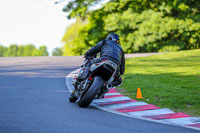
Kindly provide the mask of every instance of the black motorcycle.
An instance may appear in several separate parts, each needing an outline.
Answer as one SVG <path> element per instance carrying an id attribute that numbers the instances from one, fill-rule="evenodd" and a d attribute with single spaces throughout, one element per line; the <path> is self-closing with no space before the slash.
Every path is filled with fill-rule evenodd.
<path id="1" fill-rule="evenodd" d="M 85 60 L 83 65 L 82 65 L 79 73 L 77 79 L 76 78 L 73 84 L 75 89 L 74 90 L 71 94 L 69 98 L 70 103 L 71 102 L 76 102 L 78 99 L 78 105 L 81 107 L 87 107 L 93 100 L 94 99 L 99 99 L 104 97 L 105 93 L 109 91 L 112 87 L 112 84 L 110 84 L 114 79 L 117 69 L 117 65 L 113 62 L 109 60 L 103 60 L 99 62 L 95 62 L 94 64 L 94 59 L 92 58 L 89 58 L 85 59 Z"/>

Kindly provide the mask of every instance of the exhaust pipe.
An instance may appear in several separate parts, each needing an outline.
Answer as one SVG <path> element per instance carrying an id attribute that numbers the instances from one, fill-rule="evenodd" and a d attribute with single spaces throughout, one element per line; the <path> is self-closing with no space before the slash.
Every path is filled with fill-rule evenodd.
<path id="1" fill-rule="evenodd" d="M 114 88 L 113 87 L 111 83 L 107 83 L 106 86 L 107 90 L 108 89 Z"/>

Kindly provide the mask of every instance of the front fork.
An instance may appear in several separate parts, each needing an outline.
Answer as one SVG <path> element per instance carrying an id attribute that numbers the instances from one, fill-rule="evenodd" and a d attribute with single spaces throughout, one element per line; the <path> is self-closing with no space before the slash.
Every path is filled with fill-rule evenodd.
<path id="1" fill-rule="evenodd" d="M 73 90 L 75 91 L 71 92 L 75 94 L 75 92 L 77 96 L 78 94 L 78 97 L 83 96 L 81 95 L 85 95 L 84 94 L 87 90 L 92 82 L 92 81 L 87 78 L 83 84 L 83 81 L 80 82 L 76 80 L 73 84 L 75 89 Z"/>

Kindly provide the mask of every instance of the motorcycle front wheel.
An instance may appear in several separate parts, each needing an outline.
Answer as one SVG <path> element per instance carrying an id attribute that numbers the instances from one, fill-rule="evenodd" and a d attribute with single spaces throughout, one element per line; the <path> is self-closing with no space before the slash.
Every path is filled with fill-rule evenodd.
<path id="1" fill-rule="evenodd" d="M 71 92 L 69 99 L 69 101 L 73 103 L 76 102 L 77 98 L 78 99 L 73 92 L 72 94 Z"/>
<path id="2" fill-rule="evenodd" d="M 81 107 L 87 107 L 92 101 L 98 93 L 100 89 L 101 89 L 103 85 L 103 81 L 101 77 L 97 76 L 94 78 L 94 79 L 93 83 L 91 85 L 88 89 L 86 93 L 82 96 L 78 102 L 78 105 Z"/>

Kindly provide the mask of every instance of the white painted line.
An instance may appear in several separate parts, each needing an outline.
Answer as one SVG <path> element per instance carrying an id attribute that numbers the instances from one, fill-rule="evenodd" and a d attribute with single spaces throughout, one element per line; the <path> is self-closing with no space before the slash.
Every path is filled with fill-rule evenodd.
<path id="1" fill-rule="evenodd" d="M 92 101 L 95 103 L 101 103 L 106 102 L 117 101 L 128 100 L 131 98 L 127 97 L 122 96 L 122 97 L 106 98 L 107 99 L 96 99 Z"/>
<path id="2" fill-rule="evenodd" d="M 181 118 L 169 119 L 163 119 L 162 121 L 168 122 L 168 123 L 172 124 L 181 125 L 185 125 L 199 123 L 200 121 L 200 117 L 183 117 L 185 118 Z"/>
<path id="3" fill-rule="evenodd" d="M 74 80 L 70 77 L 66 76 L 66 82 L 65 82 L 67 87 L 71 93 L 74 89 L 74 86 L 72 84 L 72 80 Z"/>
<path id="4" fill-rule="evenodd" d="M 80 70 L 81 69 L 77 69 L 77 70 L 71 72 L 70 74 L 78 74 Z"/>
<path id="5" fill-rule="evenodd" d="M 78 75 L 76 74 L 69 74 L 68 77 L 74 78 L 74 76 Z"/>
<path id="6" fill-rule="evenodd" d="M 67 77 L 66 82 L 71 83 L 73 82 L 73 78 L 69 77 Z"/>
<path id="7" fill-rule="evenodd" d="M 119 93 L 107 93 L 103 96 L 109 96 L 118 95 L 122 95 Z"/>
<path id="8" fill-rule="evenodd" d="M 147 116 L 160 115 L 164 114 L 175 113 L 173 111 L 167 108 L 162 108 L 164 109 L 149 110 L 144 111 L 130 112 L 126 112 L 129 114 L 133 116 Z"/>
<path id="9" fill-rule="evenodd" d="M 119 104 L 109 105 L 103 106 L 106 108 L 111 109 L 115 109 L 129 107 L 138 106 L 143 105 L 147 105 L 147 103 L 143 102 L 131 102 L 127 103 L 123 103 Z"/>

